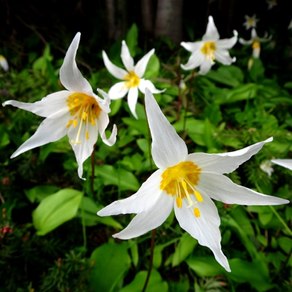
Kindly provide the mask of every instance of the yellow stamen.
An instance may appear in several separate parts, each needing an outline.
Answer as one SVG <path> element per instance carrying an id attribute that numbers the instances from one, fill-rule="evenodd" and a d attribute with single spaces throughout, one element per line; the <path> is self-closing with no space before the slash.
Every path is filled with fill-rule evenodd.
<path id="1" fill-rule="evenodd" d="M 206 55 L 207 59 L 210 59 L 211 63 L 214 63 L 215 58 L 214 53 L 216 49 L 215 43 L 213 42 L 206 42 L 201 49 L 201 52 Z"/>
<path id="2" fill-rule="evenodd" d="M 199 209 L 198 208 L 194 208 L 194 213 L 197 218 L 200 217 L 201 214 Z"/>
<path id="3" fill-rule="evenodd" d="M 66 127 L 68 128 L 72 125 L 73 121 L 74 120 L 69 120 L 69 121 Z"/>
<path id="4" fill-rule="evenodd" d="M 138 86 L 140 82 L 140 78 L 136 75 L 134 71 L 130 71 L 128 72 L 130 73 L 123 77 L 125 78 L 123 79 L 128 80 L 125 83 L 125 84 L 127 88 L 136 87 Z"/>
<path id="5" fill-rule="evenodd" d="M 203 202 L 203 199 L 200 193 L 198 193 L 200 192 L 196 190 L 195 193 L 196 198 L 199 202 Z"/>
<path id="6" fill-rule="evenodd" d="M 177 197 L 176 199 L 176 203 L 178 208 L 182 208 L 182 203 L 183 201 L 181 197 Z"/>
<path id="7" fill-rule="evenodd" d="M 78 123 L 78 121 L 77 120 L 73 120 L 74 129 L 77 125 Z"/>
<path id="8" fill-rule="evenodd" d="M 260 48 L 260 43 L 257 41 L 255 41 L 252 46 L 253 49 L 258 48 Z"/>

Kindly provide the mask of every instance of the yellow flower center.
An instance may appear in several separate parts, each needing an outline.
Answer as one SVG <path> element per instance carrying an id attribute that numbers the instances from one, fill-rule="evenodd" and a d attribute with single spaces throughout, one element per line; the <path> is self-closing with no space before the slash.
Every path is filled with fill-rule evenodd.
<path id="1" fill-rule="evenodd" d="M 169 167 L 163 172 L 162 176 L 162 180 L 160 184 L 160 189 L 166 191 L 166 193 L 176 197 L 176 201 L 177 207 L 182 208 L 182 203 L 184 198 L 186 198 L 188 202 L 187 209 L 197 204 L 198 203 L 193 201 L 190 195 L 194 195 L 198 202 L 203 202 L 203 199 L 201 195 L 195 188 L 199 180 L 199 176 L 201 169 L 191 161 L 184 161 L 186 162 L 181 162 L 175 166 Z M 195 207 L 193 211 L 196 217 L 200 217 L 200 213 L 199 208 Z"/>
<path id="2" fill-rule="evenodd" d="M 86 127 L 85 135 L 86 139 L 89 139 L 88 124 L 89 122 L 94 126 L 96 121 L 99 117 L 101 111 L 102 111 L 98 104 L 98 103 L 94 97 L 87 95 L 83 93 L 78 93 L 78 92 L 69 96 L 66 101 L 69 108 L 70 113 L 73 118 L 68 121 L 67 128 L 68 128 L 73 124 L 73 128 L 77 127 L 79 121 L 79 126 L 77 134 L 76 139 L 70 141 L 75 145 L 81 143 L 80 138 L 81 130 L 84 123 Z"/>
<path id="3" fill-rule="evenodd" d="M 257 41 L 255 41 L 252 46 L 253 49 L 260 48 L 260 43 Z"/>
<path id="4" fill-rule="evenodd" d="M 136 75 L 134 71 L 129 71 L 129 75 L 128 73 L 124 78 L 126 80 L 125 84 L 127 88 L 136 87 L 138 86 L 140 82 L 140 78 Z"/>
<path id="5" fill-rule="evenodd" d="M 254 19 L 253 18 L 249 18 L 248 21 L 247 21 L 249 25 L 253 25 L 254 23 Z"/>
<path id="6" fill-rule="evenodd" d="M 207 59 L 211 59 L 210 60 L 213 64 L 215 59 L 214 53 L 216 49 L 215 43 L 213 42 L 206 42 L 202 48 L 201 47 L 201 52 L 206 55 Z"/>

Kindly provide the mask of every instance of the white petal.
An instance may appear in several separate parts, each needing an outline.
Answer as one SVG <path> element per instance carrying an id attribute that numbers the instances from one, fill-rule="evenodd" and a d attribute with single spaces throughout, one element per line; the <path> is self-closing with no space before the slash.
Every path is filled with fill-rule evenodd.
<path id="1" fill-rule="evenodd" d="M 193 53 L 194 52 L 201 49 L 204 43 L 205 42 L 199 41 L 195 42 L 182 42 L 180 43 L 181 45 L 182 46 L 187 50 Z"/>
<path id="2" fill-rule="evenodd" d="M 181 67 L 185 70 L 191 70 L 195 68 L 200 66 L 204 61 L 205 57 L 205 55 L 199 51 L 196 52 L 192 54 L 191 55 L 188 61 L 185 65 L 181 64 Z"/>
<path id="3" fill-rule="evenodd" d="M 197 165 L 205 172 L 214 172 L 222 174 L 223 173 L 229 173 L 233 171 L 239 167 L 243 163 L 251 158 L 255 154 L 259 152 L 266 142 L 271 142 L 274 138 L 270 138 L 266 140 L 252 145 L 236 151 L 224 153 L 217 154 L 197 153 L 189 154 L 186 160 L 191 160 Z"/>
<path id="4" fill-rule="evenodd" d="M 214 23 L 213 17 L 211 16 L 209 16 L 208 21 L 207 28 L 205 33 L 203 37 L 202 36 L 202 40 L 206 42 L 207 41 L 215 41 L 219 40 L 220 37 L 217 29 Z"/>
<path id="5" fill-rule="evenodd" d="M 135 73 L 139 78 L 143 77 L 144 74 L 148 63 L 151 56 L 154 54 L 155 50 L 156 49 L 153 49 L 150 51 L 139 61 L 138 62 L 135 67 Z"/>
<path id="6" fill-rule="evenodd" d="M 254 50 L 252 52 L 253 58 L 257 59 L 258 57 L 259 59 L 261 49 L 259 48 L 261 47 L 256 47 L 252 49 Z"/>
<path id="7" fill-rule="evenodd" d="M 245 40 L 241 38 L 239 38 L 239 42 L 244 45 L 251 45 L 253 43 L 253 39 L 249 40 Z"/>
<path id="8" fill-rule="evenodd" d="M 154 97 L 150 91 L 146 87 L 145 92 L 145 103 L 147 116 L 152 137 L 152 154 L 154 161 L 158 168 L 169 167 L 177 164 L 182 161 L 184 161 L 188 153 L 188 151 L 185 143 L 178 135 L 173 127 L 168 121 L 162 112 L 157 103 Z"/>
<path id="9" fill-rule="evenodd" d="M 138 119 L 135 109 L 136 107 L 138 96 L 138 87 L 132 87 L 129 89 L 128 98 L 128 104 L 131 112 L 136 119 Z"/>
<path id="10" fill-rule="evenodd" d="M 107 69 L 115 78 L 120 79 L 124 79 L 124 77 L 128 75 L 128 72 L 123 69 L 118 67 L 111 62 L 108 57 L 104 50 L 102 52 L 103 60 L 105 65 Z"/>
<path id="11" fill-rule="evenodd" d="M 69 113 L 64 111 L 62 116 L 55 118 L 46 118 L 40 125 L 33 136 L 26 141 L 12 154 L 11 159 L 19 155 L 24 152 L 51 142 L 57 141 L 66 135 L 67 131 L 67 126 L 69 119 Z"/>
<path id="12" fill-rule="evenodd" d="M 121 58 L 124 65 L 128 72 L 129 71 L 134 71 L 134 61 L 130 54 L 128 47 L 126 44 L 126 43 L 123 39 L 122 44 Z"/>
<path id="13" fill-rule="evenodd" d="M 215 205 L 210 198 L 203 193 L 201 193 L 203 197 L 204 201 L 195 206 L 200 210 L 200 217 L 195 217 L 193 210 L 193 208 L 187 208 L 187 204 L 186 200 L 183 200 L 182 208 L 178 208 L 176 204 L 174 204 L 175 214 L 180 226 L 192 236 L 198 240 L 199 244 L 209 247 L 212 251 L 218 263 L 222 265 L 226 270 L 230 272 L 230 268 L 227 259 L 223 253 L 221 249 L 221 236 L 219 228 L 220 220 L 217 209 Z"/>
<path id="14" fill-rule="evenodd" d="M 257 39 L 258 38 L 255 28 L 252 28 L 251 35 L 251 39 Z"/>
<path id="15" fill-rule="evenodd" d="M 105 131 L 109 123 L 109 121 L 108 114 L 104 112 L 101 112 L 99 118 L 97 122 L 100 135 L 103 141 L 106 145 L 111 146 L 115 144 L 116 140 L 117 130 L 116 125 L 113 126 L 112 132 L 110 138 L 107 139 L 105 133 Z"/>
<path id="16" fill-rule="evenodd" d="M 231 58 L 228 51 L 224 49 L 218 49 L 214 52 L 215 60 L 216 60 L 225 65 L 229 65 L 236 61 L 236 59 L 235 57 Z"/>
<path id="17" fill-rule="evenodd" d="M 104 91 L 98 88 L 97 87 L 97 91 L 103 98 L 103 99 L 99 97 L 100 96 L 94 94 L 94 97 L 97 101 L 99 105 L 104 112 L 109 113 L 111 111 L 110 108 L 111 98 L 110 100 L 109 94 L 108 94 Z"/>
<path id="18" fill-rule="evenodd" d="M 160 188 L 161 176 L 164 170 L 157 170 L 145 181 L 137 192 L 131 196 L 125 199 L 116 201 L 107 206 L 99 211 L 96 215 L 103 216 L 107 216 L 123 214 L 136 213 L 134 214 L 141 213 L 147 211 L 153 207 L 153 206 L 159 198 L 162 191 Z"/>
<path id="19" fill-rule="evenodd" d="M 29 103 L 21 102 L 14 100 L 9 100 L 3 103 L 3 106 L 10 105 L 11 105 L 18 108 L 26 110 L 40 116 L 45 117 L 49 117 L 50 115 L 54 115 L 61 110 L 61 112 L 63 112 L 65 108 L 69 111 L 66 101 L 70 94 L 74 93 L 69 91 L 65 90 L 63 91 L 57 92 L 49 95 L 45 97 L 40 101 L 38 101 L 34 103 Z"/>
<path id="20" fill-rule="evenodd" d="M 277 205 L 289 203 L 289 201 L 284 199 L 279 198 L 262 194 L 234 183 L 227 177 L 223 175 L 214 173 L 201 173 L 199 182 L 197 187 L 200 192 L 205 192 L 209 196 L 214 199 L 228 204 L 253 205 Z"/>
<path id="21" fill-rule="evenodd" d="M 171 212 L 173 205 L 173 199 L 171 196 L 167 195 L 164 192 L 160 194 L 158 199 L 151 209 L 143 212 L 136 215 L 125 229 L 118 233 L 113 235 L 113 237 L 121 239 L 128 239 L 137 237 L 147 232 L 156 228 L 162 224 L 167 218 Z"/>
<path id="22" fill-rule="evenodd" d="M 155 87 L 151 81 L 143 79 L 140 79 L 140 82 L 138 87 L 140 91 L 144 94 L 145 94 L 145 88 L 148 88 L 149 89 L 151 93 L 155 94 L 156 93 L 161 93 L 165 91 L 166 89 L 163 90 L 159 90 L 156 88 Z"/>
<path id="23" fill-rule="evenodd" d="M 274 159 L 272 160 L 271 161 L 271 162 L 281 166 L 289 169 L 292 170 L 292 159 Z"/>
<path id="24" fill-rule="evenodd" d="M 60 69 L 60 80 L 63 86 L 67 89 L 74 92 L 82 92 L 92 96 L 93 91 L 89 83 L 82 75 L 77 66 L 75 59 L 80 39 L 80 33 L 77 33 L 69 47 L 67 52 L 65 56 L 63 64 Z"/>
<path id="25" fill-rule="evenodd" d="M 3 69 L 3 70 L 7 72 L 9 69 L 9 65 L 5 57 L 1 55 L 0 56 L 0 65 Z"/>
<path id="26" fill-rule="evenodd" d="M 200 69 L 199 74 L 203 75 L 207 74 L 210 70 L 213 64 L 210 60 L 209 58 L 208 60 L 205 56 L 204 60 L 200 66 Z"/>
<path id="27" fill-rule="evenodd" d="M 110 98 L 113 100 L 119 99 L 123 97 L 127 94 L 129 90 L 125 84 L 125 82 L 118 82 L 110 88 L 109 93 Z"/>
<path id="28" fill-rule="evenodd" d="M 217 41 L 216 44 L 216 49 L 229 49 L 233 47 L 236 43 L 237 42 L 237 38 L 238 34 L 237 31 L 234 30 L 234 36 L 232 38 L 228 39 L 222 39 Z"/>

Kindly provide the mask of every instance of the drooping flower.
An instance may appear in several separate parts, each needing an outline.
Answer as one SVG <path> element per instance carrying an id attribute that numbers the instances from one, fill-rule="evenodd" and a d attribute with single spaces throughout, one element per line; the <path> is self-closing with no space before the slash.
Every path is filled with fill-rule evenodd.
<path id="1" fill-rule="evenodd" d="M 2 67 L 4 71 L 8 72 L 7 71 L 9 70 L 9 66 L 7 61 L 5 57 L 2 55 L 0 55 L 0 67 Z"/>
<path id="2" fill-rule="evenodd" d="M 237 60 L 235 57 L 231 58 L 229 54 L 228 50 L 234 46 L 237 41 L 237 33 L 235 30 L 233 31 L 234 35 L 231 39 L 219 39 L 220 37 L 212 16 L 209 16 L 207 28 L 205 33 L 201 41 L 193 42 L 181 42 L 181 46 L 182 46 L 191 53 L 191 55 L 188 61 L 185 65 L 181 64 L 181 67 L 185 70 L 191 70 L 197 67 L 201 67 L 200 68 L 199 74 L 203 75 L 207 74 L 216 60 L 225 65 L 229 65 Z"/>
<path id="3" fill-rule="evenodd" d="M 268 5 L 268 9 L 270 10 L 271 9 L 275 6 L 277 6 L 277 4 L 278 4 L 276 0 L 266 0 L 266 1 Z"/>
<path id="4" fill-rule="evenodd" d="M 246 21 L 243 23 L 243 27 L 244 26 L 246 27 L 246 31 L 247 30 L 251 28 L 256 28 L 257 23 L 259 20 L 258 18 L 257 20 L 255 13 L 253 16 L 249 16 L 245 15 L 245 17 Z"/>
<path id="5" fill-rule="evenodd" d="M 143 78 L 146 68 L 150 58 L 154 54 L 155 50 L 154 48 L 139 60 L 135 67 L 134 65 L 134 61 L 130 54 L 128 47 L 125 41 L 123 39 L 122 43 L 121 58 L 126 70 L 118 67 L 111 62 L 108 57 L 105 51 L 102 51 L 103 60 L 106 67 L 109 72 L 116 78 L 125 81 L 117 83 L 110 88 L 109 93 L 110 98 L 114 100 L 122 98 L 128 94 L 127 98 L 129 107 L 134 117 L 137 118 L 136 110 L 136 105 L 138 97 L 138 89 L 144 94 L 146 86 L 153 93 L 160 93 L 166 91 L 156 89 L 152 82 Z"/>
<path id="6" fill-rule="evenodd" d="M 110 98 L 103 90 L 96 89 L 103 97 L 103 99 L 94 93 L 89 83 L 82 75 L 77 66 L 75 59 L 80 39 L 80 33 L 77 33 L 72 42 L 65 56 L 64 61 L 60 69 L 60 80 L 63 86 L 67 89 L 54 93 L 48 95 L 41 100 L 34 103 L 26 103 L 13 100 L 9 100 L 3 103 L 3 106 L 10 105 L 32 112 L 45 118 L 33 136 L 26 141 L 12 154 L 11 159 L 24 152 L 42 145 L 59 140 L 67 134 L 71 145 L 75 154 L 78 165 L 78 175 L 82 179 L 83 169 L 83 163 L 91 154 L 99 134 L 105 144 L 110 146 L 115 143 L 117 131 L 115 124 L 110 138 L 106 138 L 105 131 L 109 122 L 108 114 L 110 111 Z"/>
<path id="7" fill-rule="evenodd" d="M 283 204 L 290 201 L 265 195 L 244 187 L 235 184 L 222 173 L 230 173 L 256 153 L 268 142 L 272 141 L 272 138 L 266 140 L 237 151 L 219 154 L 194 153 L 189 154 L 185 143 L 179 136 L 163 114 L 160 109 L 152 94 L 146 89 L 145 105 L 152 138 L 152 156 L 158 169 L 144 182 L 138 192 L 128 198 L 114 202 L 101 210 L 96 214 L 103 216 L 132 213 L 137 214 L 126 228 L 113 236 L 122 239 L 129 239 L 137 237 L 161 225 L 167 218 L 173 209 L 180 226 L 192 236 L 198 240 L 200 244 L 209 247 L 212 251 L 216 259 L 226 270 L 231 271 L 228 262 L 221 249 L 221 235 L 219 230 L 220 220 L 216 206 L 211 198 L 229 204 L 258 205 Z"/>
<path id="8" fill-rule="evenodd" d="M 249 40 L 244 40 L 243 38 L 239 38 L 239 42 L 244 45 L 252 45 L 253 51 L 253 58 L 259 58 L 260 54 L 261 47 L 260 43 L 266 42 L 271 40 L 272 36 L 271 35 L 268 37 L 267 33 L 265 34 L 263 38 L 258 37 L 258 36 L 255 29 L 253 28 L 251 32 L 251 39 Z"/>
<path id="9" fill-rule="evenodd" d="M 260 165 L 260 169 L 268 174 L 268 175 L 270 178 L 274 170 L 272 167 L 272 163 L 271 160 L 267 160 L 263 161 Z"/>
<path id="10" fill-rule="evenodd" d="M 288 169 L 292 170 L 292 159 L 274 159 L 270 161 L 273 163 L 279 165 Z"/>

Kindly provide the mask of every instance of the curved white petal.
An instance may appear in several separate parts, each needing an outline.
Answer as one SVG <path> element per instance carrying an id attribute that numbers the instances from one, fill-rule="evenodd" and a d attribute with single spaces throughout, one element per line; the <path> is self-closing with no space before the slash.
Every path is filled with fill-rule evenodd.
<path id="1" fill-rule="evenodd" d="M 161 176 L 164 170 L 157 170 L 145 181 L 137 192 L 131 196 L 125 199 L 116 201 L 105 207 L 98 212 L 97 215 L 102 216 L 109 216 L 113 215 L 134 213 L 136 214 L 140 213 L 145 212 L 152 208 L 153 206 L 159 198 L 162 191 L 160 188 Z"/>
<path id="2" fill-rule="evenodd" d="M 204 59 L 204 60 L 200 66 L 200 69 L 199 74 L 203 75 L 207 74 L 210 70 L 213 64 L 209 58 L 208 60 L 205 56 Z"/>
<path id="3" fill-rule="evenodd" d="M 2 104 L 3 106 L 10 105 L 11 105 L 18 108 L 26 110 L 40 116 L 45 117 L 49 117 L 50 115 L 54 115 L 61 110 L 62 111 L 62 113 L 65 108 L 69 111 L 66 101 L 70 94 L 74 93 L 69 91 L 65 90 L 64 91 L 60 91 L 49 95 L 45 97 L 40 101 L 38 101 L 34 103 L 29 103 L 21 102 L 14 100 L 10 100 L 6 101 Z"/>
<path id="4" fill-rule="evenodd" d="M 187 63 L 183 65 L 182 63 L 181 66 L 184 70 L 191 70 L 195 68 L 200 66 L 204 61 L 205 57 L 205 55 L 199 51 L 196 52 L 192 54 L 191 55 Z"/>
<path id="5" fill-rule="evenodd" d="M 128 47 L 125 41 L 123 39 L 122 43 L 121 58 L 124 65 L 128 72 L 129 71 L 134 71 L 134 61 L 130 54 Z"/>
<path id="6" fill-rule="evenodd" d="M 11 158 L 14 158 L 22 153 L 37 147 L 41 146 L 50 142 L 53 142 L 58 140 L 65 136 L 68 130 L 66 126 L 67 126 L 69 119 L 69 113 L 64 110 L 62 115 L 57 118 L 51 117 L 45 119 L 40 125 L 33 136 L 32 136 L 26 141 L 12 154 Z"/>
<path id="7" fill-rule="evenodd" d="M 188 151 L 185 143 L 178 135 L 173 127 L 168 121 L 162 112 L 157 103 L 154 97 L 150 91 L 146 87 L 145 92 L 145 103 L 147 116 L 150 129 L 152 137 L 152 154 L 154 161 L 158 168 L 166 168 L 177 164 L 182 161 L 184 161 L 188 153 Z"/>
<path id="8" fill-rule="evenodd" d="M 165 91 L 167 89 L 159 90 L 156 88 L 155 87 L 151 81 L 143 79 L 140 79 L 140 82 L 138 87 L 140 91 L 144 94 L 145 94 L 145 88 L 148 88 L 149 89 L 151 93 L 155 94 L 157 93 L 161 93 Z"/>
<path id="9" fill-rule="evenodd" d="M 150 51 L 144 56 L 138 62 L 135 67 L 134 73 L 140 78 L 143 77 L 144 74 L 148 63 L 150 58 L 154 53 L 155 51 L 155 49 L 153 49 Z"/>
<path id="10" fill-rule="evenodd" d="M 203 41 L 199 41 L 195 42 L 181 42 L 180 45 L 184 47 L 187 50 L 193 53 L 196 51 L 201 49 L 204 43 Z"/>
<path id="11" fill-rule="evenodd" d="M 131 112 L 136 119 L 138 119 L 135 109 L 136 109 L 136 107 L 138 96 L 138 87 L 132 87 L 129 89 L 128 98 L 128 104 Z"/>
<path id="12" fill-rule="evenodd" d="M 237 31 L 234 30 L 234 36 L 232 38 L 228 39 L 222 39 L 217 41 L 215 45 L 216 45 L 216 49 L 229 49 L 231 48 L 236 44 L 238 35 Z"/>
<path id="13" fill-rule="evenodd" d="M 216 60 L 225 65 L 229 65 L 236 61 L 236 59 L 235 57 L 231 58 L 228 51 L 224 49 L 217 49 L 214 53 L 215 60 Z"/>
<path id="14" fill-rule="evenodd" d="M 0 56 L 0 65 L 3 69 L 3 70 L 7 72 L 8 70 L 9 72 L 9 65 L 5 57 L 1 55 Z"/>
<path id="15" fill-rule="evenodd" d="M 201 173 L 199 182 L 197 187 L 200 192 L 205 192 L 209 196 L 214 199 L 228 204 L 253 205 L 277 205 L 289 203 L 289 201 L 284 199 L 279 198 L 262 194 L 245 187 L 238 185 L 234 183 L 227 177 L 221 174 L 213 173 Z"/>
<path id="16" fill-rule="evenodd" d="M 100 96 L 94 94 L 94 97 L 97 101 L 100 107 L 104 112 L 109 113 L 111 111 L 110 108 L 111 98 L 110 100 L 109 94 L 108 94 L 104 91 L 101 89 L 97 88 L 97 92 L 103 97 L 103 99 L 99 97 Z"/>
<path id="17" fill-rule="evenodd" d="M 271 161 L 271 162 L 281 166 L 289 169 L 292 170 L 292 159 L 274 159 L 272 160 Z"/>
<path id="18" fill-rule="evenodd" d="M 258 38 L 255 28 L 252 28 L 251 33 L 251 39 L 257 39 Z"/>
<path id="19" fill-rule="evenodd" d="M 102 55 L 104 63 L 107 69 L 115 78 L 124 80 L 124 77 L 128 75 L 128 72 L 123 69 L 118 67 L 111 62 L 108 57 L 105 51 L 102 51 Z"/>
<path id="20" fill-rule="evenodd" d="M 221 174 L 225 173 L 229 173 L 233 171 L 238 168 L 241 164 L 250 159 L 250 158 L 261 150 L 265 143 L 271 142 L 274 138 L 270 138 L 266 140 L 252 145 L 236 151 L 224 153 L 215 154 L 199 153 L 195 153 L 189 154 L 186 160 L 191 160 L 197 165 L 205 172 L 212 172 Z"/>
<path id="21" fill-rule="evenodd" d="M 125 82 L 118 82 L 110 88 L 109 93 L 110 99 L 114 100 L 119 99 L 123 97 L 127 94 L 129 90 L 127 86 L 126 87 Z"/>
<path id="22" fill-rule="evenodd" d="M 110 136 L 110 138 L 106 138 L 105 131 L 109 123 L 109 121 L 108 114 L 104 112 L 101 112 L 98 121 L 95 123 L 98 123 L 98 127 L 100 135 L 103 141 L 106 145 L 110 146 L 114 145 L 116 141 L 117 129 L 116 125 L 113 126 L 112 132 Z"/>
<path id="23" fill-rule="evenodd" d="M 203 193 L 200 194 L 203 196 L 203 202 L 197 204 L 196 206 L 200 211 L 200 216 L 196 217 L 194 214 L 193 208 L 187 208 L 187 203 L 185 199 L 183 201 L 182 208 L 178 208 L 175 203 L 174 206 L 175 214 L 180 226 L 192 236 L 198 240 L 199 244 L 209 247 L 212 251 L 218 263 L 222 265 L 230 273 L 230 268 L 227 259 L 223 253 L 221 249 L 221 236 L 219 228 L 220 220 L 217 209 L 215 205 L 210 198 Z"/>
<path id="24" fill-rule="evenodd" d="M 217 29 L 214 23 L 213 17 L 211 16 L 208 17 L 208 22 L 206 31 L 203 37 L 202 36 L 202 40 L 206 42 L 207 41 L 215 41 L 219 40 L 220 37 Z"/>
<path id="25" fill-rule="evenodd" d="M 89 83 L 82 75 L 78 68 L 75 60 L 81 34 L 77 33 L 69 47 L 64 59 L 64 61 L 60 69 L 60 80 L 63 86 L 70 91 L 79 92 L 85 93 L 91 96 L 93 92 L 91 87 Z"/>
<path id="26" fill-rule="evenodd" d="M 244 40 L 243 38 L 239 38 L 239 43 L 243 44 L 244 45 L 251 45 L 253 43 L 253 39 L 249 40 Z"/>
<path id="27" fill-rule="evenodd" d="M 151 209 L 143 212 L 136 215 L 125 229 L 118 233 L 113 235 L 113 237 L 121 239 L 129 239 L 137 237 L 147 232 L 156 228 L 162 224 L 167 218 L 171 212 L 173 205 L 173 199 L 171 196 L 167 195 L 164 192 L 160 194 L 158 199 Z"/>

